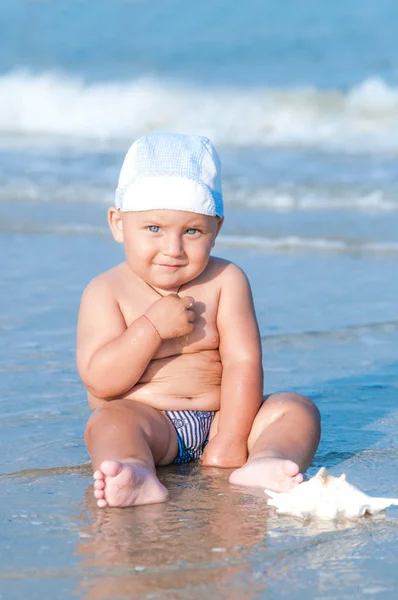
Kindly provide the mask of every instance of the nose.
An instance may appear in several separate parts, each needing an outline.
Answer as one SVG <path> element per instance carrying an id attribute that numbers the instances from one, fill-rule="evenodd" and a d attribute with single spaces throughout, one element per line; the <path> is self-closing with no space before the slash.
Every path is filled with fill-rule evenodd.
<path id="1" fill-rule="evenodd" d="M 182 256 L 184 253 L 182 237 L 175 233 L 169 233 L 163 237 L 163 242 L 162 251 L 165 256 L 176 258 Z"/>

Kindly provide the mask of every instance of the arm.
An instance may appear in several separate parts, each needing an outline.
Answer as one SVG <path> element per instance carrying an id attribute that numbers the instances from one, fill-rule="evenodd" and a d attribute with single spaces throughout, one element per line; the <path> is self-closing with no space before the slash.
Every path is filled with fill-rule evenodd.
<path id="1" fill-rule="evenodd" d="M 160 338 L 155 329 L 147 319 L 142 316 L 137 319 L 127 328 L 118 304 L 107 282 L 97 278 L 89 284 L 83 294 L 79 313 L 77 337 L 77 365 L 80 376 L 88 391 L 98 398 L 108 399 L 122 395 L 130 389 L 138 381 L 162 343 Z"/>
<path id="2" fill-rule="evenodd" d="M 217 435 L 208 443 L 203 456 L 203 463 L 211 466 L 238 467 L 243 465 L 247 458 L 247 441 L 256 415 L 261 405 L 263 397 L 263 379 L 261 343 L 250 287 L 245 275 L 236 265 L 230 265 L 223 275 L 224 279 L 219 302 L 217 321 L 220 338 L 220 353 L 223 370 L 221 385 L 221 401 Z"/>
<path id="3" fill-rule="evenodd" d="M 127 327 L 118 303 L 107 280 L 96 278 L 88 285 L 82 297 L 79 315 L 77 338 L 77 367 L 82 380 L 89 392 L 99 399 L 110 399 L 119 397 L 127 392 L 137 383 L 164 340 L 190 333 L 193 329 L 194 312 L 188 309 L 194 303 L 191 297 L 180 298 L 172 293 L 156 301 L 139 317 Z"/>

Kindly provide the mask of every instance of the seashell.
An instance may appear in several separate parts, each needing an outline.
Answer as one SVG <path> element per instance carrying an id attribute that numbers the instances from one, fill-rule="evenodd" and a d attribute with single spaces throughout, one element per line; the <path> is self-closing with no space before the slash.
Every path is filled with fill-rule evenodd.
<path id="1" fill-rule="evenodd" d="M 361 517 L 366 514 L 375 515 L 391 505 L 398 505 L 398 498 L 370 497 L 346 481 L 346 475 L 342 473 L 341 477 L 333 477 L 323 466 L 315 476 L 300 484 L 291 491 L 284 493 L 276 493 L 266 489 L 265 492 L 270 498 L 267 503 L 272 506 L 276 507 L 276 512 L 281 515 L 290 515 L 301 519 L 314 518 L 330 520 L 341 518 L 354 518 Z"/>

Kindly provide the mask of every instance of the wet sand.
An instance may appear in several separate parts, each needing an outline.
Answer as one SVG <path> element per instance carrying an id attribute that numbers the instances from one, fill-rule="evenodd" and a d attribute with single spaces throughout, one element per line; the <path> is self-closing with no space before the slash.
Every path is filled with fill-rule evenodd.
<path id="1" fill-rule="evenodd" d="M 224 472 L 214 469 L 202 470 L 196 465 L 166 467 L 161 470 L 161 479 L 171 492 L 170 501 L 164 504 L 128 509 L 98 510 L 93 499 L 88 467 L 67 472 L 27 473 L 1 480 L 1 485 L 14 504 L 2 508 L 2 537 L 6 540 L 0 577 L 2 597 L 115 599 L 124 598 L 158 598 L 195 599 L 208 596 L 225 599 L 285 598 L 336 598 L 363 597 L 394 598 L 397 581 L 394 567 L 396 542 L 396 515 L 391 511 L 379 517 L 363 519 L 357 523 L 302 523 L 294 519 L 278 517 L 267 507 L 261 492 L 254 495 L 229 487 Z M 368 464 L 361 464 L 365 472 L 377 458 L 367 456 Z M 378 456 L 378 467 L 385 467 L 385 458 Z M 355 473 L 359 472 L 360 462 L 355 465 Z"/>
<path id="2" fill-rule="evenodd" d="M 121 258 L 120 250 L 107 236 L 5 232 L 0 237 L 1 296 L 0 417 L 2 466 L 0 470 L 0 598 L 7 600 L 23 598 L 61 600 L 73 597 L 99 599 L 163 598 L 187 600 L 208 597 L 227 599 L 290 598 L 343 599 L 357 597 L 395 600 L 398 592 L 397 561 L 397 509 L 389 509 L 377 518 L 367 518 L 355 523 L 306 523 L 276 516 L 261 491 L 251 493 L 228 485 L 228 472 L 191 465 L 162 467 L 160 477 L 171 493 L 167 504 L 127 509 L 97 509 L 92 494 L 91 472 L 83 439 L 84 426 L 89 414 L 84 391 L 76 373 L 74 354 L 75 322 L 81 290 L 89 278 Z M 238 262 L 247 272 L 251 280 L 263 338 L 266 391 L 292 389 L 311 395 L 321 410 L 323 425 L 322 441 L 308 476 L 324 464 L 335 476 L 345 471 L 350 481 L 370 494 L 398 496 L 398 409 L 396 291 L 396 265 L 394 257 L 378 260 L 369 256 L 252 251 L 216 246 L 217 253 Z"/>

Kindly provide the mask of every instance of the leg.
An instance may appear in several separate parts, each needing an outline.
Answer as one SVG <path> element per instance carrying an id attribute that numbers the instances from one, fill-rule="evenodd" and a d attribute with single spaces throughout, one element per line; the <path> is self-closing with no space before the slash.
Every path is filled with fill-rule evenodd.
<path id="1" fill-rule="evenodd" d="M 169 419 L 160 411 L 142 403 L 123 400 L 114 400 L 93 412 L 87 424 L 85 435 L 86 443 L 94 468 L 94 492 L 99 507 L 112 506 L 126 506 L 164 502 L 167 498 L 167 491 L 156 476 L 155 466 L 172 462 L 177 453 L 177 441 L 175 431 Z"/>
<path id="2" fill-rule="evenodd" d="M 232 472 L 229 481 L 238 485 L 267 488 L 280 492 L 289 490 L 303 481 L 302 473 L 308 468 L 318 446 L 320 437 L 320 418 L 318 409 L 310 400 L 296 393 L 282 393 L 269 396 L 263 404 L 256 417 L 248 441 L 249 458 L 244 466 Z"/>

